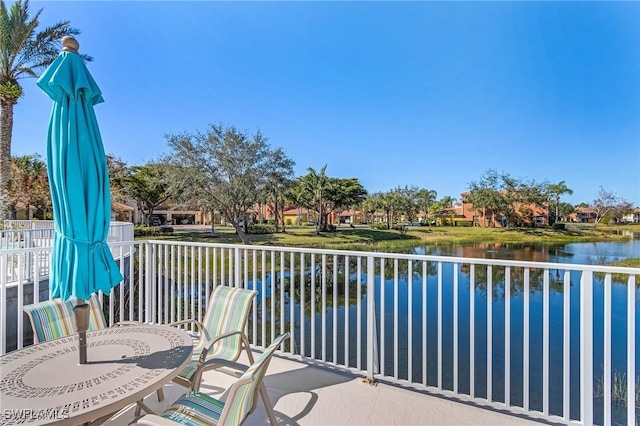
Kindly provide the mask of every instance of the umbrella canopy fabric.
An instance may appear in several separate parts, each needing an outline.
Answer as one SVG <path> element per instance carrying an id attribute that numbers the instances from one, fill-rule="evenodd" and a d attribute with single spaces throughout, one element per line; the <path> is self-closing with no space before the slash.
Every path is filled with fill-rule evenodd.
<path id="1" fill-rule="evenodd" d="M 52 199 L 55 230 L 52 252 L 49 284 L 51 296 L 66 299 L 72 296 L 88 300 L 92 293 L 100 290 L 109 295 L 112 287 L 123 279 L 106 242 L 109 229 L 111 210 L 109 180 L 105 153 L 93 106 L 103 101 L 101 92 L 79 54 L 63 50 L 57 58 L 38 79 L 37 84 L 53 101 L 48 133 L 47 150 L 47 165 Z"/>

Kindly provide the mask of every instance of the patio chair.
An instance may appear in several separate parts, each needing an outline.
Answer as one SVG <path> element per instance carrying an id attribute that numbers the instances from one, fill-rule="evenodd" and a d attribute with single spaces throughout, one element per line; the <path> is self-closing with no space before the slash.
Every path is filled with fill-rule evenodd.
<path id="1" fill-rule="evenodd" d="M 257 291 L 225 286 L 218 286 L 213 292 L 202 323 L 194 319 L 185 320 L 171 323 L 168 325 L 196 324 L 199 335 L 199 340 L 194 346 L 192 359 L 185 369 L 172 381 L 196 391 L 199 387 L 200 374 L 196 374 L 198 367 L 207 361 L 212 365 L 227 366 L 237 360 L 244 348 L 251 364 L 253 359 L 248 340 L 244 332 L 252 302 L 257 295 Z"/>
<path id="2" fill-rule="evenodd" d="M 29 318 L 32 327 L 34 339 L 34 343 L 39 343 L 75 334 L 77 332 L 75 319 L 73 309 L 77 304 L 77 299 L 73 297 L 66 301 L 58 298 L 23 306 L 23 310 Z M 107 326 L 97 294 L 94 293 L 87 302 L 90 306 L 89 325 L 88 331 L 106 328 Z"/>
<path id="3" fill-rule="evenodd" d="M 32 327 L 34 339 L 34 343 L 39 343 L 72 335 L 77 333 L 75 315 L 73 309 L 77 304 L 77 298 L 72 297 L 66 301 L 58 298 L 23 306 L 23 310 L 29 318 Z M 88 331 L 97 330 L 107 328 L 107 325 L 97 293 L 93 293 L 91 297 L 87 302 L 90 308 L 89 318 Z M 158 401 L 162 401 L 165 397 L 162 389 L 157 390 Z M 131 325 L 139 324 L 136 322 L 118 322 L 116 326 Z"/>
<path id="4" fill-rule="evenodd" d="M 137 419 L 135 424 L 151 426 L 173 426 L 177 424 L 192 425 L 215 425 L 234 426 L 241 425 L 249 414 L 255 410 L 257 399 L 257 390 L 261 393 L 270 422 L 272 426 L 277 424 L 263 381 L 268 366 L 275 350 L 289 337 L 289 333 L 284 333 L 277 337 L 271 344 L 229 389 L 225 402 L 221 401 L 194 389 L 181 397 L 160 415 L 146 415 Z M 212 369 L 217 369 L 218 365 L 207 362 L 199 367 L 199 373 Z"/>

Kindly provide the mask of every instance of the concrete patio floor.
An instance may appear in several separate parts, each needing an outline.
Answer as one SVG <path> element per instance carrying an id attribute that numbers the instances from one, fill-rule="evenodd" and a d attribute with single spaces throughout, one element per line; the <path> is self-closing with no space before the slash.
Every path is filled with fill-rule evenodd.
<path id="1" fill-rule="evenodd" d="M 450 397 L 386 383 L 378 383 L 374 386 L 363 383 L 362 378 L 347 371 L 316 366 L 312 363 L 275 355 L 265 378 L 265 383 L 279 424 L 286 425 L 518 425 L 551 424 L 542 419 L 505 409 L 501 410 L 458 397 Z M 222 400 L 226 390 L 234 382 L 234 377 L 220 372 L 207 372 L 200 390 Z M 159 412 L 185 392 L 185 388 L 172 383 L 164 387 L 165 401 L 159 403 L 155 393 L 144 400 L 150 408 Z M 268 420 L 260 398 L 254 413 L 247 418 L 244 425 L 268 425 Z M 128 425 L 134 419 L 134 407 L 121 412 L 104 424 L 109 426 Z"/>

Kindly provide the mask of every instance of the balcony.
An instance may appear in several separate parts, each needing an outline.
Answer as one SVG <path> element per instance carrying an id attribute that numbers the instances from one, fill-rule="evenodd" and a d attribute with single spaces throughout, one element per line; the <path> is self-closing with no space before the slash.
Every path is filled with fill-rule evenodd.
<path id="1" fill-rule="evenodd" d="M 188 318 L 202 318 L 211 289 L 220 284 L 256 289 L 259 294 L 251 312 L 247 334 L 256 351 L 283 330 L 293 336 L 271 368 L 266 380 L 278 416 L 286 423 L 315 424 L 461 423 L 470 424 L 524 423 L 530 420 L 578 424 L 634 424 L 637 417 L 636 289 L 640 268 L 627 268 L 486 259 L 255 246 L 147 241 L 110 243 L 119 258 L 124 281 L 109 295 L 100 295 L 109 324 L 130 319 L 162 324 Z M 48 296 L 45 269 L 39 259 L 48 257 L 49 247 L 0 250 L 0 353 L 4 353 L 31 343 L 30 329 L 21 312 L 20 306 Z M 228 386 L 219 375 L 205 377 L 204 389 L 215 395 Z M 167 386 L 168 401 L 185 389 Z M 248 424 L 264 423 L 260 410 L 250 418 Z M 376 387 L 361 383 L 363 376 L 379 382 Z M 111 423 L 133 418 L 129 412 Z M 18 266 L 28 263 L 31 273 Z"/>

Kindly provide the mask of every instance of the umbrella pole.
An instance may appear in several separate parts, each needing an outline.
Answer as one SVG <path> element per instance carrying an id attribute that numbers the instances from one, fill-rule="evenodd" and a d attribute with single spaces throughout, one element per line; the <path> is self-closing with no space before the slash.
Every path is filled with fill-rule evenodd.
<path id="1" fill-rule="evenodd" d="M 84 299 L 78 298 L 77 304 L 74 308 L 76 323 L 77 328 L 79 337 L 79 364 L 87 364 L 87 356 L 86 337 L 86 333 L 88 329 L 89 315 L 90 308 L 88 304 L 86 304 Z"/>

